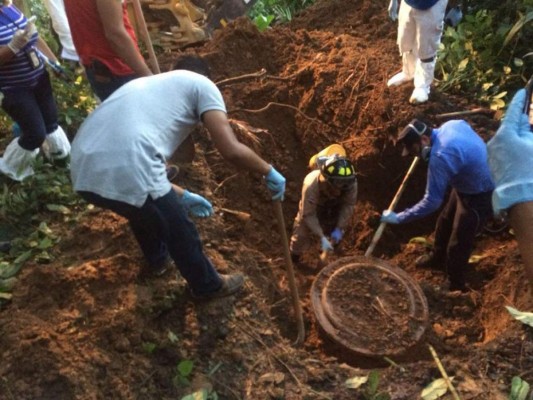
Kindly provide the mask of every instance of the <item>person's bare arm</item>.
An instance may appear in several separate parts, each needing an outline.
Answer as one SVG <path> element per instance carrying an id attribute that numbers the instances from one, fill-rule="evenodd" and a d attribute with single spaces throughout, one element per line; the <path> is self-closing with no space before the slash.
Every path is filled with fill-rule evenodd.
<path id="1" fill-rule="evenodd" d="M 521 256 L 524 263 L 526 276 L 529 280 L 533 302 L 533 233 L 533 202 L 525 202 L 523 203 L 519 203 L 512 207 L 509 212 L 511 225 L 515 233 L 518 243 Z"/>
<path id="2" fill-rule="evenodd" d="M 97 7 L 103 27 L 104 27 L 105 35 L 115 53 L 139 76 L 150 76 L 152 73 L 141 54 L 139 52 L 134 42 L 128 33 L 124 25 L 122 4 L 121 0 L 96 0 Z"/>
<path id="3" fill-rule="evenodd" d="M 232 129 L 224 112 L 215 110 L 205 112 L 202 116 L 204 124 L 208 131 L 215 146 L 221 154 L 223 158 L 237 166 L 252 172 L 260 173 L 264 176 L 268 174 L 272 166 L 266 162 L 247 146 L 239 142 Z"/>
<path id="4" fill-rule="evenodd" d="M 58 60 L 56 56 L 44 40 L 40 37 L 39 37 L 36 42 L 36 46 L 50 61 L 54 63 L 58 63 Z"/>

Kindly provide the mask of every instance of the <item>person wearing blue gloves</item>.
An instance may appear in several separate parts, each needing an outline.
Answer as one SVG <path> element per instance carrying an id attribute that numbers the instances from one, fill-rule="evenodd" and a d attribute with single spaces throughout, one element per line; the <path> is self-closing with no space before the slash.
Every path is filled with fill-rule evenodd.
<path id="1" fill-rule="evenodd" d="M 444 23 L 444 18 L 448 0 L 402 0 L 398 8 L 398 0 L 390 0 L 388 11 L 390 19 L 394 21 L 398 18 L 398 27 L 397 42 L 402 60 L 402 70 L 388 80 L 387 86 L 392 87 L 401 85 L 414 80 L 414 89 L 408 102 L 415 104 L 426 102 L 429 96 L 431 84 L 433 80 L 436 61 L 436 55 L 440 44 Z"/>
<path id="2" fill-rule="evenodd" d="M 531 289 L 531 298 L 533 299 L 533 166 L 533 134 L 527 116 L 523 111 L 526 97 L 526 91 L 522 89 L 516 93 L 496 134 L 488 143 L 489 166 L 496 186 L 492 198 L 494 212 L 498 214 L 506 211 L 509 215 L 511 225 L 514 231 L 525 266 L 525 270 Z"/>
<path id="3" fill-rule="evenodd" d="M 243 274 L 219 275 L 205 254 L 196 228 L 187 215 L 206 218 L 214 213 L 211 204 L 202 196 L 172 185 L 166 176 L 165 163 L 188 137 L 200 121 L 209 132 L 212 141 L 223 157 L 241 169 L 263 175 L 274 200 L 283 200 L 286 179 L 248 147 L 237 140 L 229 124 L 222 95 L 214 83 L 205 76 L 192 71 L 208 71 L 205 60 L 192 56 L 183 56 L 176 63 L 174 71 L 134 80 L 119 88 L 87 118 L 80 128 L 72 144 L 71 175 L 74 189 L 89 202 L 127 218 L 152 273 L 159 275 L 165 271 L 169 254 L 187 283 L 194 298 L 209 299 L 231 295 L 242 287 L 244 280 Z"/>
<path id="4" fill-rule="evenodd" d="M 486 145 L 465 120 L 454 120 L 446 122 L 438 128 L 432 129 L 422 121 L 415 119 L 408 124 L 398 136 L 398 142 L 404 146 L 402 155 L 417 156 L 428 162 L 427 183 L 425 195 L 422 200 L 412 207 L 398 213 L 391 210 L 383 211 L 381 221 L 390 224 L 401 224 L 413 221 L 435 212 L 442 204 L 448 189 L 452 188 L 449 198 L 438 219 L 435 232 L 434 250 L 416 260 L 416 266 L 446 269 L 450 283 L 450 291 L 467 291 L 464 276 L 473 247 L 476 234 L 492 213 L 491 197 L 494 186 L 488 165 Z"/>
<path id="5" fill-rule="evenodd" d="M 292 259 L 295 264 L 299 264 L 304 251 L 312 245 L 314 238 L 320 238 L 320 246 L 323 252 L 329 252 L 334 250 L 334 246 L 338 245 L 343 238 L 344 230 L 348 224 L 355 208 L 357 197 L 357 182 L 354 165 L 342 155 L 335 154 L 325 157 L 317 157 L 317 168 L 309 173 L 304 179 L 299 209 L 293 224 L 293 232 L 290 243 L 290 250 Z"/>

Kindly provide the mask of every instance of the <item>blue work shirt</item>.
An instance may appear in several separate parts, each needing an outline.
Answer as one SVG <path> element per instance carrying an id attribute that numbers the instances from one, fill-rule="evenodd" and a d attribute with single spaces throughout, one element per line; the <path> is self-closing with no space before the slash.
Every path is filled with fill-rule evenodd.
<path id="1" fill-rule="evenodd" d="M 416 9 L 421 10 L 426 10 L 430 8 L 438 2 L 440 0 L 404 0 L 408 5 Z"/>
<path id="2" fill-rule="evenodd" d="M 433 130 L 431 136 L 431 150 L 428 168 L 428 173 L 426 191 L 422 200 L 412 207 L 405 210 L 397 215 L 399 223 L 404 223 L 427 216 L 438 209 L 444 200 L 448 187 L 451 187 L 461 194 L 477 194 L 494 190 L 494 185 L 489 170 L 486 144 L 464 120 L 453 120 L 445 123 L 439 128 Z"/>

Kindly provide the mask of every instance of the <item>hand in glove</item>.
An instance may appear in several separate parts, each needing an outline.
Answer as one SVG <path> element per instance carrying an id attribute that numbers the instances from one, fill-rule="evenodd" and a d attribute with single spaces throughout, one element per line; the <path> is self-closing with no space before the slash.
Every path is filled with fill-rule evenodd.
<path id="1" fill-rule="evenodd" d="M 382 214 L 381 221 L 382 223 L 395 224 L 399 224 L 399 222 L 397 214 L 391 210 L 384 210 Z"/>
<path id="2" fill-rule="evenodd" d="M 321 239 L 321 247 L 322 251 L 333 251 L 334 249 L 332 245 L 328 239 L 324 236 Z"/>
<path id="3" fill-rule="evenodd" d="M 493 193 L 492 201 L 494 211 L 498 213 L 518 203 L 533 201 L 533 171 L 531 164 L 533 157 L 533 134 L 530 129 L 527 115 L 523 111 L 526 92 L 522 89 L 516 93 L 496 134 L 488 143 L 489 165 L 496 187 Z"/>
<path id="4" fill-rule="evenodd" d="M 388 7 L 388 11 L 389 17 L 392 21 L 396 21 L 398 17 L 398 0 L 391 0 Z"/>
<path id="5" fill-rule="evenodd" d="M 285 187 L 286 183 L 286 179 L 277 171 L 272 166 L 265 178 L 268 189 L 272 192 L 273 196 L 272 195 L 272 200 L 278 200 L 283 201 L 284 197 Z"/>
<path id="6" fill-rule="evenodd" d="M 3 0 L 3 5 L 7 7 L 11 6 L 12 4 L 12 0 Z"/>
<path id="7" fill-rule="evenodd" d="M 334 244 L 337 244 L 342 240 L 343 234 L 342 230 L 338 228 L 335 228 L 332 232 L 330 236 Z"/>
<path id="8" fill-rule="evenodd" d="M 211 203 L 201 196 L 190 192 L 185 189 L 180 200 L 180 202 L 188 212 L 194 216 L 204 218 L 213 215 L 213 209 Z"/>
<path id="9" fill-rule="evenodd" d="M 7 45 L 10 50 L 15 54 L 16 54 L 22 50 L 28 45 L 35 43 L 36 39 L 34 36 L 37 31 L 35 25 L 32 21 L 28 20 L 26 27 L 22 30 L 17 30 L 14 34 L 11 40 Z"/>

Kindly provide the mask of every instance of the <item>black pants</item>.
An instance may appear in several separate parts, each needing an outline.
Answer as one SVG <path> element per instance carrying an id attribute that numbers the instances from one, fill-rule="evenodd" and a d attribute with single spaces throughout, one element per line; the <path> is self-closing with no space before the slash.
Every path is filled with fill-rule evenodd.
<path id="1" fill-rule="evenodd" d="M 434 250 L 436 259 L 445 261 L 446 269 L 451 285 L 465 285 L 464 273 L 473 249 L 475 237 L 477 233 L 483 226 L 492 213 L 491 200 L 492 191 L 471 195 L 458 193 L 456 190 L 452 190 L 448 202 L 439 216 L 435 231 L 435 243 Z"/>

